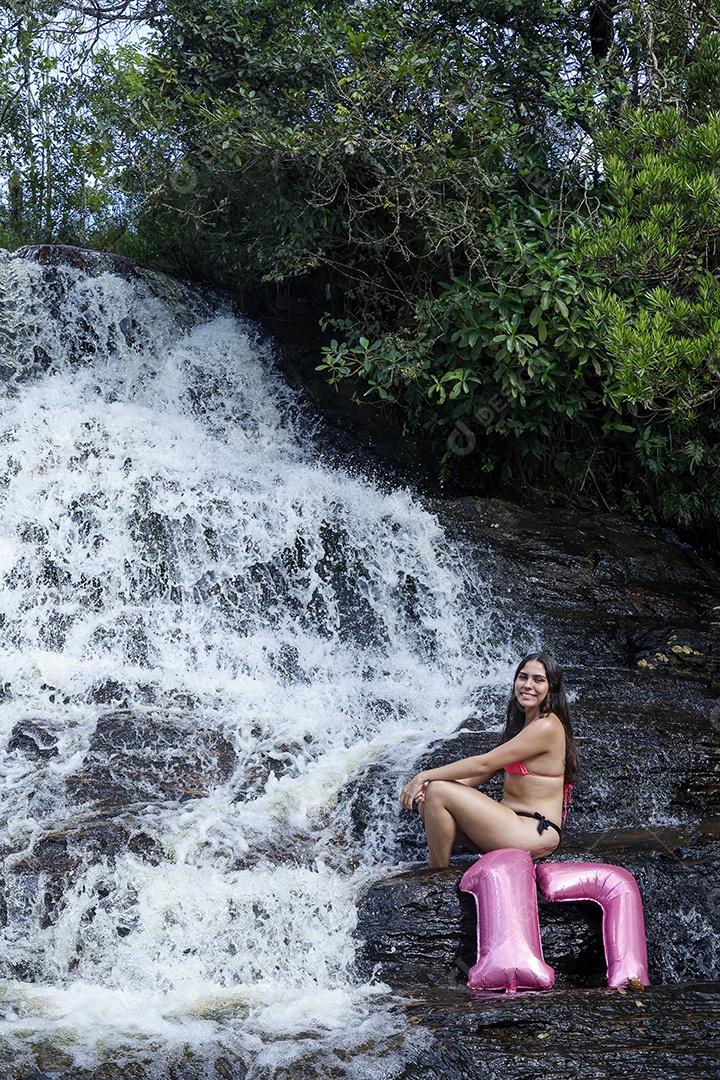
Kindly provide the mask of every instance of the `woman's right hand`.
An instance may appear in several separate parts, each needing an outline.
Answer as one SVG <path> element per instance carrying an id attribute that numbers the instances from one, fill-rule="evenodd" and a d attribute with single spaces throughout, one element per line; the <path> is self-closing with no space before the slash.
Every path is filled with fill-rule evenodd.
<path id="1" fill-rule="evenodd" d="M 424 778 L 422 773 L 418 773 L 402 790 L 400 796 L 400 802 L 404 809 L 411 811 L 415 802 L 419 802 L 424 801 L 424 795 L 427 782 Z"/>

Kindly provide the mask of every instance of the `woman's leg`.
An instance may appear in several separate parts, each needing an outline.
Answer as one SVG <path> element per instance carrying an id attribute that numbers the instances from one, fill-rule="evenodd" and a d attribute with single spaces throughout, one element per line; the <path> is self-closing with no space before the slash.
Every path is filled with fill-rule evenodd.
<path id="1" fill-rule="evenodd" d="M 560 840 L 552 829 L 552 836 L 538 834 L 536 822 L 532 819 L 517 817 L 513 810 L 479 791 L 451 781 L 432 781 L 425 790 L 423 814 L 428 846 L 430 868 L 448 867 L 452 847 L 460 831 L 484 852 L 505 847 L 526 850 L 537 859 L 552 853 Z"/>

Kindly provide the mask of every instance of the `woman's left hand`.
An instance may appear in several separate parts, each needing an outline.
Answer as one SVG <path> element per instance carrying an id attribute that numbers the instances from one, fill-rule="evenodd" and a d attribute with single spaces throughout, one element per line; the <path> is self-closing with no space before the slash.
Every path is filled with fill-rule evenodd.
<path id="1" fill-rule="evenodd" d="M 423 774 L 419 773 L 403 788 L 400 797 L 401 805 L 407 810 L 412 810 L 414 803 L 424 801 L 425 789 L 428 783 L 423 778 Z"/>

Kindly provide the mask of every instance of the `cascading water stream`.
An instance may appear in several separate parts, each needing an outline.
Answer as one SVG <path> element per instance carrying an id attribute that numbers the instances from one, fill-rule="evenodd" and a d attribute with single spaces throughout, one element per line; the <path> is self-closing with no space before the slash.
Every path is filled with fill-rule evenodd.
<path id="1" fill-rule="evenodd" d="M 490 615 L 479 620 L 476 589 L 453 564 L 437 523 L 405 491 L 383 491 L 320 460 L 318 442 L 250 327 L 158 278 L 6 257 L 0 265 L 4 310 L 1 342 L 5 392 L 0 409 L 0 721 L 4 922 L 2 933 L 3 1017 L 0 1033 L 30 1059 L 44 1039 L 79 1063 L 131 1059 L 220 1043 L 230 1057 L 253 1069 L 288 1067 L 321 1044 L 348 1060 L 361 1045 L 356 1074 L 392 1075 L 396 1019 L 372 1006 L 383 988 L 360 982 L 354 974 L 355 895 L 367 877 L 394 862 L 398 788 L 420 746 L 456 728 L 484 692 L 506 685 L 511 657 Z M 349 795 L 374 774 L 373 828 L 354 830 Z M 56 873 L 39 868 L 37 854 L 56 851 Z"/>

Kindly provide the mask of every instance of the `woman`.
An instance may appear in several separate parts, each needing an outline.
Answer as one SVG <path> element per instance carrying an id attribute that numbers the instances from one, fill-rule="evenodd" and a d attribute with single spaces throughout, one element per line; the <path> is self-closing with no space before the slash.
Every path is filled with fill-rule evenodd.
<path id="1" fill-rule="evenodd" d="M 562 673 L 553 657 L 537 652 L 524 658 L 515 672 L 513 691 L 508 705 L 505 728 L 499 745 L 488 753 L 463 759 L 438 768 L 420 771 L 402 790 L 400 802 L 409 811 L 417 801 L 425 826 L 431 868 L 447 867 L 455 840 L 483 853 L 505 847 L 527 850 L 535 860 L 550 855 L 558 845 L 570 792 L 578 772 L 578 761 Z M 476 789 L 501 769 L 505 772 L 503 798 L 500 803 Z"/>

